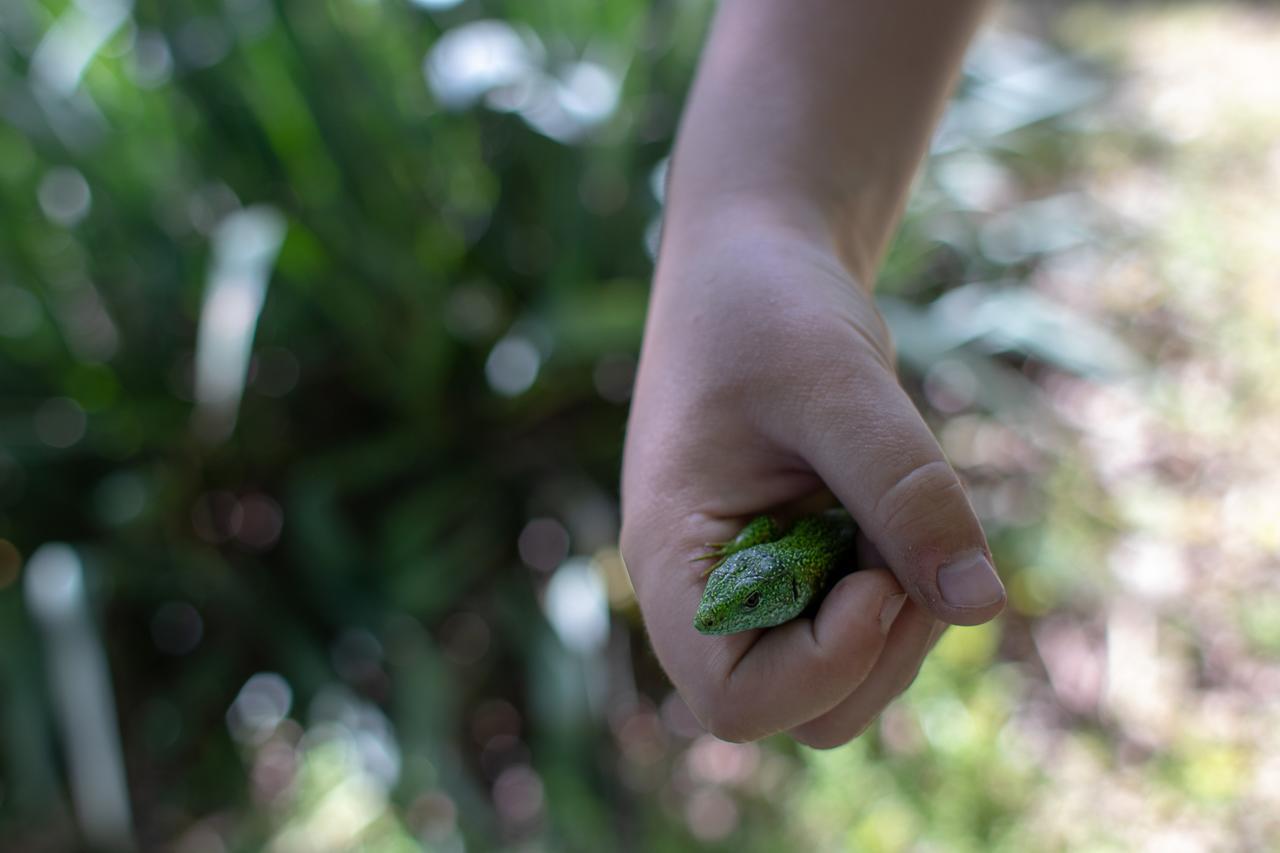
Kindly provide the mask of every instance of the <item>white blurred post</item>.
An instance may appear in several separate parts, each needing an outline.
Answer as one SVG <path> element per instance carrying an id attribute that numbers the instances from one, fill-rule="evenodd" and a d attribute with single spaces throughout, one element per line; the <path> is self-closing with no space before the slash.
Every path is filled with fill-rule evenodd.
<path id="1" fill-rule="evenodd" d="M 133 850 L 135 846 L 114 698 L 105 655 L 87 606 L 81 560 L 75 550 L 66 544 L 54 543 L 42 546 L 31 556 L 24 578 L 25 601 L 41 631 L 52 699 L 61 732 L 74 807 L 85 841 L 92 847 L 109 850 Z"/>
<path id="2" fill-rule="evenodd" d="M 199 321 L 195 368 L 195 431 L 205 442 L 214 443 L 227 439 L 233 431 L 248 372 L 254 334 L 265 296 L 268 279 L 286 232 L 285 221 L 278 211 L 268 206 L 257 206 L 230 213 L 218 226 L 213 236 L 213 258 Z"/>

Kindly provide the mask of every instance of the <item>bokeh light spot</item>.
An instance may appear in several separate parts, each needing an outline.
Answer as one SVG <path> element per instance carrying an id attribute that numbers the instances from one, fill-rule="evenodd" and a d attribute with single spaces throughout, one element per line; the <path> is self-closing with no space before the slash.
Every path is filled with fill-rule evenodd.
<path id="1" fill-rule="evenodd" d="M 298 767 L 298 758 L 296 750 L 288 743 L 277 739 L 271 739 L 256 752 L 251 772 L 251 779 L 255 796 L 259 801 L 269 803 L 275 800 L 286 791 L 294 780 Z"/>
<path id="2" fill-rule="evenodd" d="M 518 709 L 508 701 L 500 699 L 494 699 L 483 702 L 471 716 L 471 731 L 476 742 L 480 744 L 488 743 L 492 738 L 499 736 L 517 737 L 520 733 L 522 722 Z"/>
<path id="3" fill-rule="evenodd" d="M 68 166 L 62 166 L 49 169 L 40 182 L 37 193 L 40 207 L 49 220 L 59 225 L 70 227 L 82 221 L 89 212 L 91 204 L 91 192 L 87 179 L 77 170 Z"/>
<path id="4" fill-rule="evenodd" d="M 90 285 L 85 285 L 68 294 L 58 301 L 58 317 L 65 330 L 68 345 L 77 358 L 84 362 L 97 363 L 105 362 L 115 355 L 119 344 L 119 334 L 113 321 L 96 289 Z"/>
<path id="5" fill-rule="evenodd" d="M 723 840 L 737 827 L 740 817 L 737 805 L 727 794 L 715 789 L 704 789 L 696 792 L 688 799 L 685 811 L 686 820 L 692 833 L 699 839 L 706 842 Z"/>
<path id="6" fill-rule="evenodd" d="M 517 547 L 522 560 L 530 567 L 543 572 L 550 572 L 557 568 L 568 556 L 570 544 L 569 533 L 561 523 L 551 518 L 536 518 L 527 523 L 519 535 Z"/>
<path id="7" fill-rule="evenodd" d="M 177 36 L 177 44 L 179 55 L 186 64 L 196 68 L 207 68 L 217 64 L 227 55 L 232 46 L 231 35 L 221 21 L 211 16 L 195 16 L 186 21 L 179 30 Z"/>
<path id="8" fill-rule="evenodd" d="M 434 11 L 449 9 L 461 4 L 462 0 L 409 0 L 412 4 L 421 8 Z"/>
<path id="9" fill-rule="evenodd" d="M 407 821 L 421 839 L 428 843 L 440 843 L 445 841 L 455 832 L 457 825 L 457 807 L 453 800 L 444 791 L 429 791 L 420 795 L 410 804 L 406 815 Z"/>
<path id="10" fill-rule="evenodd" d="M 483 745 L 479 758 L 481 769 L 488 778 L 497 778 L 505 768 L 526 764 L 531 760 L 529 747 L 517 737 L 510 734 L 497 734 L 487 740 Z"/>
<path id="11" fill-rule="evenodd" d="M 536 819 L 541 813 L 544 802 L 544 793 L 542 781 L 535 771 L 527 765 L 512 766 L 503 771 L 493 785 L 493 800 L 500 816 L 504 821 L 514 824 L 524 824 Z"/>
<path id="12" fill-rule="evenodd" d="M 152 637 L 158 649 L 168 655 L 177 656 L 185 655 L 196 648 L 203 636 L 203 621 L 198 611 L 191 605 L 185 602 L 173 601 L 162 604 L 157 610 L 151 622 Z"/>
<path id="13" fill-rule="evenodd" d="M 495 333 L 500 316 L 500 294 L 492 285 L 482 282 L 460 285 L 452 291 L 445 307 L 444 319 L 446 326 L 453 335 L 463 340 L 480 340 Z"/>
<path id="14" fill-rule="evenodd" d="M 740 744 L 723 741 L 711 735 L 704 735 L 697 740 L 690 749 L 687 755 L 691 777 L 699 781 L 721 785 L 741 783 L 755 772 L 760 760 L 759 749 L 755 744 Z"/>
<path id="15" fill-rule="evenodd" d="M 558 93 L 560 102 L 567 113 L 584 125 L 595 125 L 610 117 L 617 105 L 621 88 L 619 79 L 612 71 L 597 63 L 588 60 L 572 64 L 563 74 Z"/>
<path id="16" fill-rule="evenodd" d="M 568 561 L 556 571 L 548 585 L 544 605 L 548 619 L 566 647 L 582 654 L 593 652 L 602 647 L 608 636 L 610 622 L 605 583 L 590 559 L 576 558 Z"/>
<path id="17" fill-rule="evenodd" d="M 532 46 L 506 23 L 494 20 L 481 20 L 458 26 L 444 33 L 433 46 L 424 63 L 425 76 L 436 97 L 447 106 L 457 108 L 468 106 L 491 89 L 512 84 L 532 72 L 534 61 Z"/>
<path id="18" fill-rule="evenodd" d="M 140 30 L 136 38 L 128 67 L 131 77 L 136 85 L 144 89 L 152 89 L 167 83 L 172 74 L 173 60 L 167 41 L 160 33 L 150 30 Z"/>
<path id="19" fill-rule="evenodd" d="M 536 379 L 541 365 L 541 357 L 536 347 L 528 340 L 519 336 L 508 336 L 495 345 L 486 362 L 485 369 L 486 378 L 493 389 L 503 396 L 514 397 L 523 393 L 531 387 Z"/>
<path id="20" fill-rule="evenodd" d="M 148 492 L 145 482 L 141 476 L 134 472 L 122 471 L 110 475 L 99 482 L 93 493 L 93 501 L 95 512 L 100 520 L 109 526 L 121 526 L 139 517 L 146 507 Z"/>
<path id="21" fill-rule="evenodd" d="M 227 713 L 227 724 L 232 735 L 236 740 L 247 743 L 263 743 L 287 715 L 292 705 L 293 695 L 289 683 L 278 673 L 262 672 L 252 675 L 242 688 Z"/>
<path id="22" fill-rule="evenodd" d="M 234 534 L 237 540 L 255 550 L 268 550 L 277 543 L 283 528 L 284 516 L 280 505 L 273 499 L 265 494 L 250 493 L 239 500 L 240 522 Z"/>
<path id="23" fill-rule="evenodd" d="M 924 379 L 924 392 L 931 406 L 939 412 L 950 414 L 958 413 L 971 406 L 977 397 L 978 389 L 978 380 L 972 369 L 959 360 L 941 360 L 929 368 Z"/>
<path id="24" fill-rule="evenodd" d="M 465 666 L 477 663 L 489 649 L 491 634 L 488 624 L 477 613 L 461 612 L 450 617 L 441 627 L 441 640 L 446 656 L 459 665 Z"/>
<path id="25" fill-rule="evenodd" d="M 640 765 L 652 765 L 661 760 L 666 753 L 667 737 L 660 718 L 650 707 L 639 707 L 622 716 L 614 727 L 619 746 L 624 756 L 630 761 Z"/>
<path id="26" fill-rule="evenodd" d="M 83 438 L 87 423 L 85 412 L 76 401 L 63 397 L 48 399 L 36 410 L 33 421 L 36 434 L 39 440 L 51 448 L 63 449 L 73 446 Z"/>

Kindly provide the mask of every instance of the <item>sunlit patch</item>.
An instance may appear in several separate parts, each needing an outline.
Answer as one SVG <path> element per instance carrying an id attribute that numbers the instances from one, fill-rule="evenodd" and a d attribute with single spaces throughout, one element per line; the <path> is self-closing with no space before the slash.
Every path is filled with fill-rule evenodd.
<path id="1" fill-rule="evenodd" d="M 424 75 L 438 101 L 453 109 L 465 108 L 483 99 L 490 109 L 518 114 L 533 130 L 558 141 L 572 144 L 613 116 L 621 94 L 621 76 L 606 64 L 590 59 L 581 59 L 549 68 L 544 46 L 534 32 L 516 29 L 500 20 L 480 20 L 454 27 L 439 38 L 424 61 Z"/>
<path id="2" fill-rule="evenodd" d="M 301 745 L 305 751 L 326 743 L 337 743 L 362 774 L 384 793 L 392 789 L 401 777 L 402 757 L 393 724 L 378 706 L 341 685 L 330 683 L 316 694 L 308 709 L 309 728 L 303 738 Z"/>
<path id="3" fill-rule="evenodd" d="M 520 34 L 508 24 L 495 20 L 481 20 L 462 25 L 449 30 L 436 41 L 425 61 L 424 70 L 427 80 L 436 96 L 444 104 L 451 107 L 467 106 L 492 89 L 513 84 L 528 74 L 541 60 L 541 46 L 531 34 Z"/>
<path id="4" fill-rule="evenodd" d="M 977 211 L 987 211 L 997 209 L 1006 204 L 1015 196 L 1015 182 L 1010 172 L 995 159 L 985 154 L 969 151 L 961 151 L 947 157 L 939 158 L 931 165 L 933 177 L 944 191 L 948 193 L 960 208 Z"/>
<path id="5" fill-rule="evenodd" d="M 31 76 L 51 91 L 63 97 L 72 95 L 78 88 L 89 65 L 120 27 L 128 21 L 133 0 L 93 0 L 68 4 L 63 12 L 44 35 L 31 58 Z"/>
<path id="6" fill-rule="evenodd" d="M 591 560 L 583 558 L 572 558 L 556 570 L 546 590 L 544 605 L 548 620 L 566 647 L 580 654 L 589 654 L 598 651 L 607 640 L 609 629 L 609 611 L 605 585 L 597 568 Z"/>
<path id="7" fill-rule="evenodd" d="M 276 829 L 264 849 L 283 853 L 354 849 L 367 846 L 377 849 L 411 849 L 411 841 L 387 795 L 400 778 L 401 755 L 391 723 L 380 709 L 339 685 L 326 685 L 312 698 L 307 729 L 282 715 L 288 710 L 288 688 L 278 676 L 259 674 L 249 681 L 236 702 L 251 705 L 242 716 L 257 720 L 250 731 L 269 734 L 243 739 L 255 799 L 270 811 Z M 447 830 L 436 824 L 440 839 L 447 839 L 453 830 L 452 819 Z"/>
<path id="8" fill-rule="evenodd" d="M 560 83 L 557 89 L 558 102 L 568 115 L 581 125 L 588 127 L 601 123 L 613 113 L 617 105 L 621 87 L 620 80 L 612 71 L 599 63 L 590 61 L 580 61 L 565 68 L 559 75 Z"/>

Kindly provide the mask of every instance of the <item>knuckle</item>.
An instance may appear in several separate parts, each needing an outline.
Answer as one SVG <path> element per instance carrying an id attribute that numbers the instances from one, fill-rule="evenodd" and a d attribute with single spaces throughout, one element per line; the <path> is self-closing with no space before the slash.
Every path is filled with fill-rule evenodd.
<path id="1" fill-rule="evenodd" d="M 935 459 L 913 467 L 897 478 L 876 504 L 874 515 L 886 532 L 892 534 L 911 530 L 923 522 L 947 515 L 954 507 L 958 497 L 967 508 L 967 501 L 962 484 L 950 465 L 945 460 Z"/>

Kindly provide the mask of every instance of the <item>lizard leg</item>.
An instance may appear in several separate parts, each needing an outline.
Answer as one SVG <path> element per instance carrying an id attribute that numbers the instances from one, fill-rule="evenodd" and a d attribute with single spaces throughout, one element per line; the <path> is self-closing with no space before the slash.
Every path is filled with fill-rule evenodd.
<path id="1" fill-rule="evenodd" d="M 700 561 L 705 560 L 712 561 L 702 576 L 708 575 L 733 554 L 751 547 L 776 541 L 782 536 L 782 529 L 772 517 L 763 515 L 753 519 L 732 539 L 719 543 L 707 543 L 708 552 L 694 559 Z"/>

